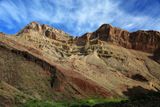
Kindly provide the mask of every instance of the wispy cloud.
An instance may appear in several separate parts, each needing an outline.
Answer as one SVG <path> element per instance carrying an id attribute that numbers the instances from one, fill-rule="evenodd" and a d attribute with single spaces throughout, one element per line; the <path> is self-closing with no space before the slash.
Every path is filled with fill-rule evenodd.
<path id="1" fill-rule="evenodd" d="M 131 0 L 131 2 L 127 2 L 127 0 L 120 0 L 122 1 L 116 0 L 31 0 L 33 1 L 25 0 L 0 0 L 0 30 L 1 30 L 7 33 L 15 33 L 27 24 L 32 21 L 36 21 L 54 26 L 67 32 L 73 35 L 81 35 L 86 32 L 91 31 L 93 31 L 98 28 L 101 24 L 106 23 L 112 24 L 112 25 L 126 29 L 131 31 L 139 29 L 150 29 L 159 30 L 160 28 L 160 15 L 155 15 L 158 14 L 158 6 L 160 6 L 158 3 L 150 5 L 147 4 L 147 0 L 146 1 L 144 5 L 141 1 L 142 0 Z M 135 9 L 133 5 L 137 5 Z"/>

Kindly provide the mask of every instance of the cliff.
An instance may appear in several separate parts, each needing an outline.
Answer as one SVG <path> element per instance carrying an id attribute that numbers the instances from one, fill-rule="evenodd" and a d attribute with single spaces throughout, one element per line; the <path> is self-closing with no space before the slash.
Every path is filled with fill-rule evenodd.
<path id="1" fill-rule="evenodd" d="M 140 50 L 141 51 L 153 53 L 159 46 L 160 48 L 160 32 L 156 31 L 144 31 L 140 30 L 135 32 L 129 32 L 125 30 L 115 27 L 112 26 L 108 24 L 104 24 L 94 32 L 89 34 L 89 33 L 86 34 L 81 37 L 79 37 L 80 41 L 83 40 L 83 42 L 88 41 L 98 40 L 103 41 L 114 44 L 120 46 L 130 49 Z M 79 43 L 78 40 L 77 42 Z M 83 45 L 85 44 L 84 42 Z"/>

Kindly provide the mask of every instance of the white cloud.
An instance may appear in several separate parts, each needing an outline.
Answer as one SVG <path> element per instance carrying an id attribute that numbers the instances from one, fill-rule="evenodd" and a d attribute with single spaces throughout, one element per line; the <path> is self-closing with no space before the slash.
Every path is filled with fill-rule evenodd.
<path id="1" fill-rule="evenodd" d="M 43 23 L 47 23 L 51 25 L 58 24 L 58 23 L 62 24 L 70 31 L 69 33 L 76 35 L 80 35 L 86 32 L 95 30 L 99 26 L 104 23 L 109 23 L 122 28 L 130 30 L 134 28 L 139 28 L 143 29 L 150 28 L 158 29 L 160 27 L 155 25 L 159 22 L 158 21 L 151 17 L 145 16 L 135 16 L 124 11 L 119 7 L 119 2 L 114 2 L 110 0 L 32 0 L 32 2 L 27 0 L 18 0 L 14 2 L 10 0 L 3 0 L 1 1 L 0 2 L 0 21 L 6 25 L 2 25 L 9 29 L 13 29 L 14 26 L 15 28 L 15 23 L 20 26 L 22 26 L 27 23 L 35 20 L 39 21 Z M 146 27 L 149 26 L 151 27 Z"/>

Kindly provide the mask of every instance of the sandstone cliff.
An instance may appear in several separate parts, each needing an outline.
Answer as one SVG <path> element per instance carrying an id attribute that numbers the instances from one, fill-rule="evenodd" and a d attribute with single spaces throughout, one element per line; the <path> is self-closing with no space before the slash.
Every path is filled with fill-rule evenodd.
<path id="1" fill-rule="evenodd" d="M 130 49 L 133 49 L 147 52 L 151 52 L 151 53 L 155 51 L 159 46 L 160 48 L 160 32 L 156 31 L 144 31 L 140 30 L 135 32 L 129 32 L 125 30 L 116 27 L 112 27 L 112 26 L 108 24 L 104 24 L 94 32 L 92 33 L 88 33 L 78 38 L 81 39 L 76 42 L 78 43 L 82 43 L 78 41 L 84 40 L 83 41 L 83 42 L 90 41 L 92 44 L 92 41 L 99 41 L 97 40 L 103 41 L 114 44 L 120 46 Z M 83 44 L 85 44 L 84 42 Z"/>

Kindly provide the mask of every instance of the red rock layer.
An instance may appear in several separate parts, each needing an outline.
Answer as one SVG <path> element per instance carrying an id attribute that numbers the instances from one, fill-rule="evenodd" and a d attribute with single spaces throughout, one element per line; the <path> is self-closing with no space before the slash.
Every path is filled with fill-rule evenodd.
<path id="1" fill-rule="evenodd" d="M 160 32 L 156 31 L 141 31 L 131 32 L 131 33 L 127 31 L 116 27 L 112 27 L 111 25 L 107 24 L 103 24 L 99 29 L 92 33 L 88 33 L 82 36 L 77 39 L 77 44 L 79 44 L 83 45 L 88 41 L 96 39 L 107 42 L 117 45 L 127 48 L 132 49 L 139 50 L 147 52 L 154 52 L 159 46 L 160 48 Z M 82 41 L 84 42 L 79 42 Z"/>

